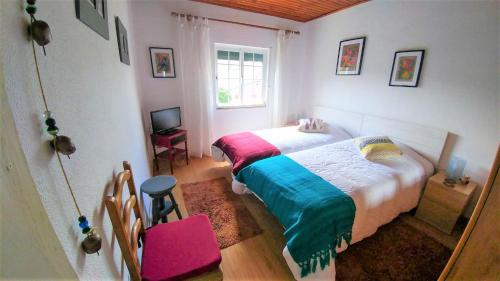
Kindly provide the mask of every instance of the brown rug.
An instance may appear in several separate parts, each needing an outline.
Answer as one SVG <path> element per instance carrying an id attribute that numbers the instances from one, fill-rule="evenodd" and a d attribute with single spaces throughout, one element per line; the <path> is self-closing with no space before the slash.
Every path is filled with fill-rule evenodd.
<path id="1" fill-rule="evenodd" d="M 408 280 L 429 281 L 437 280 L 441 272 L 444 268 L 451 254 L 450 250 L 422 232 L 407 224 L 400 219 L 396 220 L 382 227 L 372 236 L 352 245 L 344 252 L 340 253 L 336 259 L 336 279 L 340 281 L 347 281 L 354 280 L 358 281 L 373 280 L 393 280 L 404 281 Z"/>
<path id="2" fill-rule="evenodd" d="M 263 231 L 252 216 L 244 204 L 239 195 L 233 193 L 231 186 L 223 177 L 218 179 L 186 184 L 182 185 L 183 196 L 187 210 L 190 215 L 199 214 L 205 214 L 209 216 L 211 222 L 221 249 L 225 248 L 262 233 Z"/>

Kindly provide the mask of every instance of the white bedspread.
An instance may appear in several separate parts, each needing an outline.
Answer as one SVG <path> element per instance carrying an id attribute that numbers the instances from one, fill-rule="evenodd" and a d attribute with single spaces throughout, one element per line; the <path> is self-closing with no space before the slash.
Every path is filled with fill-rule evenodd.
<path id="1" fill-rule="evenodd" d="M 255 134 L 273 145 L 280 150 L 282 154 L 285 154 L 299 151 L 327 144 L 350 139 L 351 137 L 347 132 L 340 128 L 331 125 L 327 133 L 306 133 L 298 131 L 298 126 L 290 126 L 288 127 L 284 127 L 260 130 L 252 131 Z M 212 158 L 216 161 L 220 162 L 225 161 L 230 161 L 224 157 L 224 153 L 218 148 L 212 145 Z"/>
<path id="2" fill-rule="evenodd" d="M 409 211 L 417 205 L 423 187 L 427 178 L 432 174 L 434 169 L 432 164 L 405 145 L 397 143 L 403 152 L 403 157 L 374 162 L 362 158 L 352 139 L 289 154 L 287 156 L 340 189 L 351 196 L 356 206 L 356 211 L 353 229 L 352 243 L 355 243 L 375 233 L 378 227 L 389 222 L 403 212 Z M 333 262 L 331 266 L 322 271 L 318 270 L 313 274 L 308 275 L 304 280 L 335 280 L 335 268 Z M 283 255 L 296 279 L 300 279 L 300 270 L 285 246 Z M 233 191 L 240 193 L 249 191 L 241 184 L 233 179 Z M 339 252 L 345 249 L 347 245 L 343 245 Z"/>

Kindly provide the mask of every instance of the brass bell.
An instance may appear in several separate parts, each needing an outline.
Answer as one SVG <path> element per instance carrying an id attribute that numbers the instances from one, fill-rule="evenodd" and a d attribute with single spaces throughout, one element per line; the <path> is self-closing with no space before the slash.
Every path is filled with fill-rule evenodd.
<path id="1" fill-rule="evenodd" d="M 52 148 L 56 150 L 60 153 L 68 156 L 72 154 L 76 151 L 76 148 L 71 139 L 72 138 L 70 138 L 66 136 L 62 135 L 60 136 L 56 136 L 55 141 L 51 141 L 50 143 Z"/>
<path id="2" fill-rule="evenodd" d="M 39 20 L 34 20 L 31 26 L 31 35 L 33 39 L 38 45 L 43 47 L 43 46 L 47 45 L 50 41 L 50 30 L 49 26 L 46 22 Z"/>
<path id="3" fill-rule="evenodd" d="M 92 254 L 97 253 L 99 256 L 99 250 L 101 249 L 102 239 L 98 234 L 93 231 L 89 234 L 88 234 L 86 238 L 82 241 L 81 246 L 84 252 L 88 254 Z"/>

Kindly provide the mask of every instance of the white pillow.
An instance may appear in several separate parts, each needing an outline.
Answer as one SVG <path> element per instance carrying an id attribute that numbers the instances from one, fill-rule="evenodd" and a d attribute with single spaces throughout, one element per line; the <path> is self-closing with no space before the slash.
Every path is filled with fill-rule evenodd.
<path id="1" fill-rule="evenodd" d="M 349 133 L 339 126 L 325 122 L 324 123 L 324 133 L 327 133 L 332 135 L 337 139 L 334 141 L 340 141 L 349 139 L 353 138 Z"/>
<path id="2" fill-rule="evenodd" d="M 299 119 L 299 125 L 298 130 L 302 132 L 310 133 L 314 133 L 323 132 L 325 127 L 324 124 L 323 120 L 314 118 L 309 118 L 305 119 Z"/>

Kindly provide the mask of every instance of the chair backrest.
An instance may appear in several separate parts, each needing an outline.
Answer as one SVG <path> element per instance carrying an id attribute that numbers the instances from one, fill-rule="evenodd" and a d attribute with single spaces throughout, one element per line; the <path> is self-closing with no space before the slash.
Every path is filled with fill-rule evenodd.
<path id="1" fill-rule="evenodd" d="M 119 173 L 115 182 L 113 195 L 104 198 L 107 209 L 113 226 L 113 230 L 116 236 L 132 280 L 137 281 L 141 280 L 141 272 L 137 254 L 139 239 L 142 240 L 145 229 L 141 210 L 139 205 L 130 164 L 126 161 L 123 162 L 124 171 Z M 123 188 L 126 182 L 129 190 L 130 197 L 122 205 Z M 132 209 L 134 210 L 135 220 L 130 230 L 130 218 Z"/>

